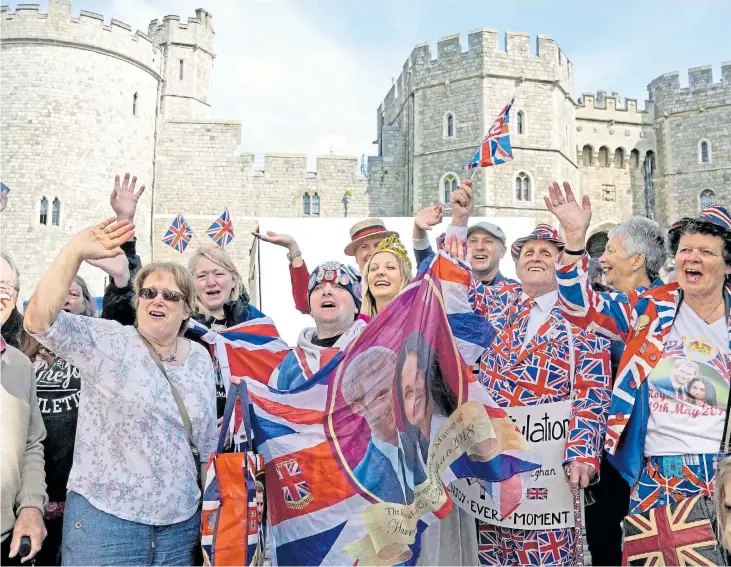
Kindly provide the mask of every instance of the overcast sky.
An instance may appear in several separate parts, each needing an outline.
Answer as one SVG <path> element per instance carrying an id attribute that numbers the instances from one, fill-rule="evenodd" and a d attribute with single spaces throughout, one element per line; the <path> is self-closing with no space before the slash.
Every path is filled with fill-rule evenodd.
<path id="1" fill-rule="evenodd" d="M 720 62 L 731 60 L 729 29 L 731 2 L 698 0 L 678 2 L 644 1 L 524 1 L 518 2 L 413 0 L 75 0 L 71 11 L 76 15 L 82 9 L 102 14 L 107 24 L 112 17 L 146 32 L 150 20 L 177 13 L 184 22 L 200 6 L 212 13 L 215 36 L 215 55 L 212 89 L 212 117 L 242 120 L 242 151 L 255 152 L 259 162 L 265 152 L 305 153 L 311 158 L 319 154 L 375 154 L 375 111 L 416 43 L 431 42 L 434 56 L 438 38 L 461 32 L 465 50 L 468 30 L 479 27 L 498 28 L 503 44 L 505 30 L 530 32 L 534 46 L 536 33 L 551 35 L 574 65 L 575 95 L 603 89 L 643 101 L 649 81 L 666 72 L 680 71 L 681 86 L 687 86 L 687 67 L 712 64 L 715 83 L 720 81 Z M 41 2 L 41 8 L 45 13 L 48 2 Z"/>

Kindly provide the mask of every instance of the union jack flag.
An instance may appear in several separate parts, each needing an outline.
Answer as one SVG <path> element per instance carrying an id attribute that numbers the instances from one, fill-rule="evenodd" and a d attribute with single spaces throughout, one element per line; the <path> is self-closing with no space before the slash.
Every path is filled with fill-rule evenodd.
<path id="1" fill-rule="evenodd" d="M 206 233 L 216 244 L 219 248 L 223 249 L 230 243 L 234 236 L 230 215 L 227 207 L 206 232 Z"/>
<path id="2" fill-rule="evenodd" d="M 547 488 L 528 488 L 526 492 L 526 498 L 529 500 L 546 500 L 548 497 L 548 492 Z"/>
<path id="3" fill-rule="evenodd" d="M 462 167 L 468 170 L 479 167 L 487 167 L 504 163 L 513 159 L 512 150 L 509 135 L 509 113 L 515 97 L 505 106 L 498 117 L 490 128 L 481 145 L 469 163 L 463 165 Z"/>
<path id="4" fill-rule="evenodd" d="M 190 242 L 193 233 L 187 222 L 181 214 L 178 214 L 165 234 L 162 241 L 182 254 Z"/>
<path id="5" fill-rule="evenodd" d="M 720 565 L 724 563 L 708 513 L 713 504 L 702 497 L 696 496 L 642 513 L 630 515 L 625 520 L 624 555 L 622 564 L 631 565 Z"/>

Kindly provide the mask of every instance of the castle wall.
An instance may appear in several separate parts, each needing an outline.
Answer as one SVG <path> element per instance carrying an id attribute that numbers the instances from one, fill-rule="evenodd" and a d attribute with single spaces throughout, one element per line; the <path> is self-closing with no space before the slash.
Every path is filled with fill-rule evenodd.
<path id="1" fill-rule="evenodd" d="M 21 300 L 29 299 L 38 280 L 64 244 L 77 232 L 112 215 L 109 200 L 115 174 L 132 173 L 148 190 L 138 204 L 137 217 L 138 250 L 145 261 L 151 256 L 149 244 L 157 84 L 161 54 L 145 36 L 114 20 L 106 27 L 99 16 L 83 12 L 79 18 L 71 18 L 69 1 L 59 2 L 49 2 L 49 14 L 40 14 L 37 6 L 19 6 L 14 13 L 3 7 L 0 40 L 2 51 L 0 74 L 3 92 L 0 102 L 1 126 L 0 130 L 3 180 L 12 190 L 8 208 L 3 214 L 3 245 L 16 257 L 21 273 Z M 102 271 L 83 265 L 81 271 L 94 295 L 101 295 L 105 279 Z M 40 202 L 44 196 L 48 201 L 48 225 L 39 224 Z M 59 226 L 52 226 L 52 203 L 57 197 L 60 201 Z M 138 95 L 135 116 L 133 112 L 134 92 Z"/>
<path id="2" fill-rule="evenodd" d="M 328 155 L 317 158 L 317 172 L 307 172 L 307 157 L 299 154 L 265 154 L 263 171 L 255 168 L 253 154 L 239 154 L 240 123 L 236 121 L 208 121 L 166 121 L 162 126 L 159 139 L 155 204 L 155 228 L 153 238 L 155 260 L 184 260 L 200 245 L 195 239 L 183 257 L 161 241 L 176 214 L 182 213 L 203 245 L 213 244 L 204 232 L 227 206 L 233 222 L 235 238 L 227 248 L 243 275 L 249 267 L 249 252 L 254 238 L 249 234 L 256 228 L 256 218 L 261 216 L 304 217 L 302 202 L 304 193 L 320 198 L 320 216 L 343 216 L 345 191 L 352 191 L 348 214 L 352 216 L 367 215 L 369 208 L 366 178 L 357 173 L 358 157 Z"/>
<path id="3" fill-rule="evenodd" d="M 582 193 L 590 196 L 595 217 L 606 223 L 614 223 L 633 215 L 645 215 L 644 179 L 642 173 L 642 165 L 647 152 L 656 150 L 655 132 L 653 128 L 654 114 L 653 103 L 646 100 L 644 110 L 639 110 L 636 99 L 626 99 L 622 105 L 617 96 L 600 93 L 596 96 L 584 93 L 576 110 L 576 133 L 577 161 L 580 167 Z M 603 147 L 607 149 L 608 162 L 600 163 L 600 151 Z M 621 162 L 615 164 L 615 156 L 618 149 L 622 153 Z M 589 159 L 588 166 L 584 160 Z"/>
<path id="4" fill-rule="evenodd" d="M 727 205 L 731 202 L 731 64 L 727 63 L 722 66 L 722 82 L 714 83 L 710 66 L 689 69 L 689 87 L 680 89 L 678 73 L 668 73 L 651 82 L 648 89 L 655 106 L 655 116 L 658 145 L 658 165 L 660 177 L 657 189 L 658 221 L 667 226 L 679 218 L 698 214 L 700 207 L 700 193 L 707 188 L 716 193 L 716 202 Z M 700 163 L 698 145 L 702 138 L 710 143 L 711 160 L 707 163 Z"/>

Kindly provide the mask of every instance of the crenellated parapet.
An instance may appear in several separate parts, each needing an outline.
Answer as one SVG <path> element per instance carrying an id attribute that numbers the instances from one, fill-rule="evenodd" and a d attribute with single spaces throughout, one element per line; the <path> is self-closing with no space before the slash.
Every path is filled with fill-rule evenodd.
<path id="1" fill-rule="evenodd" d="M 1 6 L 1 15 L 0 37 L 3 46 L 15 44 L 49 44 L 73 47 L 95 51 L 123 59 L 143 68 L 159 79 L 162 66 L 162 52 L 148 35 L 140 31 L 133 32 L 131 26 L 114 19 L 105 25 L 103 16 L 92 12 L 81 10 L 78 17 L 71 16 L 71 0 L 53 0 L 48 3 L 48 13 L 41 13 L 39 5 L 18 4 L 12 13 L 7 6 Z"/>
<path id="2" fill-rule="evenodd" d="M 654 103 L 656 116 L 694 110 L 704 110 L 712 107 L 731 104 L 731 62 L 722 63 L 721 82 L 714 83 L 711 65 L 691 68 L 688 71 L 688 87 L 680 88 L 680 76 L 678 72 L 665 73 L 651 82 L 648 86 L 650 98 Z"/>
<path id="3" fill-rule="evenodd" d="M 186 23 L 181 22 L 179 15 L 166 15 L 161 22 L 156 19 L 151 21 L 148 28 L 148 34 L 156 44 L 161 45 L 171 43 L 187 46 L 194 46 L 213 54 L 214 33 L 212 25 L 212 15 L 204 9 L 197 9 L 195 18 L 189 17 Z"/>
<path id="4" fill-rule="evenodd" d="M 355 156 L 346 156 L 329 154 L 317 156 L 317 166 L 315 172 L 307 169 L 307 155 L 295 153 L 264 153 L 264 169 L 256 167 L 254 154 L 249 152 L 240 154 L 240 162 L 243 167 L 248 170 L 251 176 L 275 179 L 286 179 L 310 184 L 325 183 L 334 178 L 341 179 L 351 179 L 354 181 L 366 179 L 359 172 L 359 158 Z"/>
<path id="5" fill-rule="evenodd" d="M 651 124 L 654 119 L 654 103 L 649 100 L 644 101 L 644 109 L 640 110 L 636 99 L 625 98 L 623 103 L 621 98 L 617 93 L 607 94 L 603 90 L 596 93 L 584 93 L 577 102 L 576 111 L 576 119 L 592 120 L 634 124 Z"/>
<path id="6" fill-rule="evenodd" d="M 471 77 L 487 77 L 514 78 L 518 81 L 537 81 L 559 85 L 570 95 L 573 88 L 573 73 L 572 64 L 553 39 L 546 35 L 538 35 L 535 41 L 535 49 L 531 49 L 531 37 L 529 33 L 509 31 L 505 32 L 505 50 L 499 49 L 499 31 L 491 28 L 479 28 L 469 31 L 465 50 L 459 34 L 443 37 L 437 43 L 437 54 L 433 54 L 430 43 L 422 43 L 415 46 L 405 63 L 401 73 L 392 86 L 379 108 L 379 115 L 382 111 L 388 123 L 392 120 L 401 104 L 401 100 L 415 90 L 441 84 L 459 81 Z"/>

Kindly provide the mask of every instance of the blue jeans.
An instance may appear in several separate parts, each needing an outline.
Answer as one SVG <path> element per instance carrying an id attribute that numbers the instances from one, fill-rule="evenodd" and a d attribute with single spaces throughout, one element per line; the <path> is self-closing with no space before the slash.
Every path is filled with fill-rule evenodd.
<path id="1" fill-rule="evenodd" d="M 103 566 L 144 565 L 148 566 L 166 565 L 173 566 L 182 565 L 186 566 L 194 564 L 197 549 L 200 545 L 200 514 L 194 514 L 190 519 L 171 525 L 155 526 L 124 520 L 95 508 L 82 496 L 74 492 L 69 492 L 67 496 L 63 527 L 62 558 L 62 565 L 88 565 Z"/>

